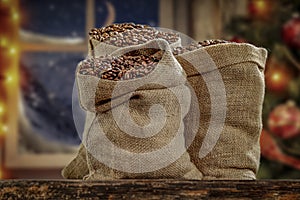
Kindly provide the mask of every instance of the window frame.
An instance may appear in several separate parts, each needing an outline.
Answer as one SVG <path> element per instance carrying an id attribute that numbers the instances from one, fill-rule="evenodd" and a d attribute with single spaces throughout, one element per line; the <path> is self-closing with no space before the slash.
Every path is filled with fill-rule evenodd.
<path id="1" fill-rule="evenodd" d="M 18 127 L 11 127 L 11 133 L 6 135 L 5 142 L 5 166 L 10 169 L 31 169 L 62 168 L 72 160 L 75 156 L 76 152 L 69 154 L 62 153 L 36 154 L 20 154 L 18 151 L 18 146 L 19 136 Z M 58 44 L 36 43 L 30 42 L 20 41 L 20 54 L 26 52 L 68 52 L 72 53 L 77 52 L 81 52 L 85 55 L 88 51 L 88 33 L 95 25 L 96 18 L 95 11 L 95 0 L 86 0 L 86 13 L 85 17 L 86 23 L 85 29 L 86 35 L 83 43 L 77 44 Z M 159 0 L 159 23 L 161 27 L 170 28 L 171 30 L 174 26 L 173 9 L 173 0 Z M 17 94 L 14 98 L 14 102 L 18 102 L 20 104 L 19 98 L 20 92 L 17 92 Z M 18 124 L 19 116 L 18 112 L 13 120 L 16 122 L 13 124 Z"/>

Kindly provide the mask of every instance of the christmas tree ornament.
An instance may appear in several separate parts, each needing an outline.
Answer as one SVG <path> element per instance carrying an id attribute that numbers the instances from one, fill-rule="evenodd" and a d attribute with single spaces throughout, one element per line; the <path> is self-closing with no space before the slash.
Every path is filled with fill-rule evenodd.
<path id="1" fill-rule="evenodd" d="M 286 66 L 282 63 L 277 63 L 279 62 L 273 60 L 269 62 L 268 63 L 267 68 L 265 74 L 265 78 L 266 86 L 267 90 L 272 92 L 276 94 L 284 95 L 287 92 L 288 86 L 293 77 L 293 72 Z"/>
<path id="2" fill-rule="evenodd" d="M 286 45 L 287 45 L 291 48 L 294 48 L 299 49 L 300 47 L 300 17 L 298 16 L 294 16 L 293 18 L 289 20 L 283 25 L 282 30 L 282 38 Z"/>
<path id="3" fill-rule="evenodd" d="M 295 168 L 300 170 L 300 160 L 288 155 L 284 153 L 283 152 L 279 146 L 276 141 L 269 132 L 264 129 L 263 128 L 260 139 L 261 152 L 262 156 L 263 156 L 268 159 L 271 160 L 277 161 Z"/>
<path id="4" fill-rule="evenodd" d="M 265 19 L 269 18 L 272 10 L 272 4 L 270 0 L 249 0 L 248 3 L 248 11 L 251 16 L 255 18 L 264 19 Z"/>
<path id="5" fill-rule="evenodd" d="M 233 37 L 228 41 L 239 43 L 246 43 L 247 41 L 247 40 L 239 36 L 235 36 Z"/>
<path id="6" fill-rule="evenodd" d="M 282 152 L 276 141 L 268 131 L 264 128 L 261 133 L 260 142 L 261 151 L 261 155 L 271 160 L 275 160 L 277 158 L 281 156 L 278 156 L 282 154 Z"/>
<path id="7" fill-rule="evenodd" d="M 270 131 L 275 135 L 281 138 L 285 139 L 292 138 L 300 134 L 300 109 L 294 104 L 296 103 L 292 101 L 288 101 L 287 103 L 279 105 L 270 113 L 268 121 L 268 126 Z"/>

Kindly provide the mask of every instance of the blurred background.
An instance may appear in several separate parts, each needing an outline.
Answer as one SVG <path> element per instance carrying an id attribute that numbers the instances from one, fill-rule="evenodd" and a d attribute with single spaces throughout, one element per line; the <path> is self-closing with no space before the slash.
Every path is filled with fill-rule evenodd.
<path id="1" fill-rule="evenodd" d="M 77 63 L 84 58 L 87 52 L 88 33 L 91 28 L 105 26 L 113 23 L 130 22 L 139 23 L 173 29 L 181 32 L 198 41 L 207 39 L 220 38 L 236 42 L 247 42 L 267 48 L 269 56 L 265 72 L 266 90 L 263 113 L 263 120 L 264 128 L 262 132 L 261 143 L 262 158 L 258 178 L 284 179 L 288 178 L 295 179 L 300 177 L 300 1 L 294 0 L 142 0 L 74 0 L 70 1 L 62 0 L 0 0 L 0 179 L 17 178 L 61 178 L 60 171 L 74 156 L 80 142 L 73 120 L 72 109 L 72 93 L 74 81 L 74 74 Z"/>

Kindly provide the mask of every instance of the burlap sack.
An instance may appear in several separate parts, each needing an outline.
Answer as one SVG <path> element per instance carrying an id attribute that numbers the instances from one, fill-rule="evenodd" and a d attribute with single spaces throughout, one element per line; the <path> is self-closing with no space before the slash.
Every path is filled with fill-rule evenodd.
<path id="1" fill-rule="evenodd" d="M 82 179 L 87 175 L 89 174 L 89 171 L 87 163 L 86 155 L 86 151 L 85 147 L 81 144 L 77 155 L 62 171 L 62 175 L 64 178 L 71 179 Z"/>
<path id="2" fill-rule="evenodd" d="M 257 48 L 249 44 L 226 43 L 203 48 L 177 56 L 179 62 L 186 72 L 188 81 L 197 95 L 197 99 L 192 99 L 190 111 L 185 119 L 185 133 L 187 138 L 190 138 L 189 134 L 193 131 L 189 123 L 194 120 L 196 114 L 194 111 L 197 105 L 200 109 L 200 125 L 196 136 L 188 150 L 191 157 L 192 161 L 203 174 L 205 179 L 255 179 L 257 170 L 259 165 L 260 153 L 259 139 L 262 126 L 262 106 L 264 94 L 264 74 L 263 72 L 267 54 L 266 50 L 262 48 Z"/>
<path id="3" fill-rule="evenodd" d="M 189 110 L 191 96 L 188 88 L 184 85 L 186 80 L 185 75 L 181 67 L 174 57 L 167 42 L 163 40 L 154 40 L 145 44 L 116 50 L 112 55 L 121 55 L 135 49 L 155 48 L 165 50 L 163 57 L 153 71 L 146 76 L 141 78 L 123 81 L 110 81 L 87 75 L 83 75 L 79 73 L 81 63 L 79 64 L 76 75 L 76 79 L 80 103 L 82 108 L 86 111 L 87 115 L 82 141 L 86 149 L 89 172 L 85 179 L 89 180 L 102 179 L 129 178 L 174 178 L 201 179 L 202 175 L 198 170 L 191 162 L 185 147 L 183 119 Z M 80 172 L 81 175 L 85 173 Z"/>
<path id="4" fill-rule="evenodd" d="M 97 57 L 106 55 L 110 54 L 115 51 L 119 49 L 120 49 L 120 47 L 112 45 L 114 44 L 108 40 L 106 41 L 101 42 L 98 40 L 91 38 L 88 44 L 88 57 Z M 114 36 L 109 37 L 111 38 L 115 38 L 116 40 L 120 40 L 122 37 L 122 35 L 129 34 L 129 32 L 136 30 L 137 29 L 129 29 L 122 33 Z M 181 45 L 181 39 L 179 36 L 177 41 L 170 44 L 170 46 L 173 48 L 182 46 Z M 168 31 L 163 29 L 160 31 Z M 159 39 L 159 36 L 157 36 L 157 39 Z M 146 41 L 149 42 L 149 41 L 150 40 Z M 124 46 L 125 47 L 128 45 Z M 140 39 L 139 41 L 141 41 Z"/>

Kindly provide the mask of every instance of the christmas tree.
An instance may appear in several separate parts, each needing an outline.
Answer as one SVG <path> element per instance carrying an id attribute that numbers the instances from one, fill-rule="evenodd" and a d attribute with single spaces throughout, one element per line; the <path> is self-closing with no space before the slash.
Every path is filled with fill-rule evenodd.
<path id="1" fill-rule="evenodd" d="M 265 73 L 265 85 L 266 83 L 265 98 L 263 108 L 263 129 L 261 139 L 261 152 L 262 156 L 260 169 L 258 174 L 258 178 L 300 178 L 300 0 L 248 0 L 248 4 L 247 8 L 248 12 L 247 16 L 241 16 L 233 18 L 226 27 L 225 31 L 232 36 L 230 39 L 235 42 L 248 42 L 257 46 L 265 47 L 268 51 L 269 55 L 266 66 Z"/>

